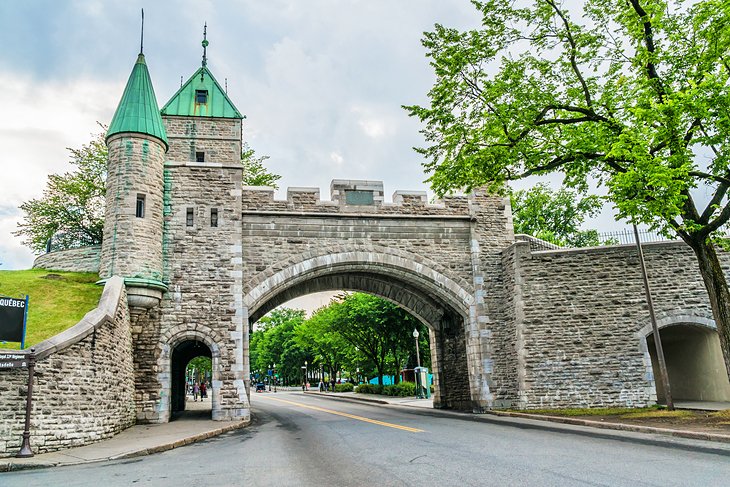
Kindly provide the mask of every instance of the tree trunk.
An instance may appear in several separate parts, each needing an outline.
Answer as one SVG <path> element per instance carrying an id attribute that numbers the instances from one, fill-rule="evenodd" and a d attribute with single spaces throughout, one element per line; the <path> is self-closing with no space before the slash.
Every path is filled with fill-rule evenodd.
<path id="1" fill-rule="evenodd" d="M 700 273 L 703 279 L 708 294 L 713 315 L 716 325 L 728 377 L 730 377 L 730 291 L 714 245 L 708 241 L 698 239 L 687 242 L 693 250 L 698 260 Z"/>

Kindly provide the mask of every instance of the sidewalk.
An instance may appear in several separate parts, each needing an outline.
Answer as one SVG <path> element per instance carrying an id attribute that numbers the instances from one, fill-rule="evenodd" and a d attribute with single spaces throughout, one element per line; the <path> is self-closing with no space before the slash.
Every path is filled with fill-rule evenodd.
<path id="1" fill-rule="evenodd" d="M 670 427 L 657 427 L 615 422 L 610 422 L 595 420 L 562 416 L 551 416 L 517 412 L 493 410 L 479 414 L 439 409 L 433 409 L 432 399 L 418 399 L 411 397 L 394 397 L 368 394 L 348 393 L 337 393 L 313 391 L 307 391 L 308 394 L 325 396 L 336 399 L 427 409 L 449 415 L 478 418 L 486 415 L 510 418 L 533 420 L 575 426 L 580 426 L 603 430 L 612 430 L 624 432 L 659 435 L 672 437 L 723 443 L 730 446 L 730 435 L 726 434 L 696 431 L 691 431 Z M 701 409 L 718 410 L 728 403 L 712 403 L 688 402 L 684 405 L 688 409 Z"/>
<path id="2" fill-rule="evenodd" d="M 237 429 L 247 426 L 248 422 L 231 422 L 211 421 L 210 416 L 210 398 L 208 401 L 188 402 L 188 410 L 184 416 L 169 423 L 133 426 L 111 438 L 88 445 L 55 452 L 38 454 L 30 458 L 0 458 L 0 472 L 71 465 L 119 459 L 161 452 L 203 440 Z M 34 440 L 31 435 L 31 447 Z"/>

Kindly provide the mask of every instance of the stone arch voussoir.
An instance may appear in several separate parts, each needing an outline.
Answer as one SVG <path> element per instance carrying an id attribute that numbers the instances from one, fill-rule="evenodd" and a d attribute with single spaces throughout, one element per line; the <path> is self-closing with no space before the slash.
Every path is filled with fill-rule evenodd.
<path id="1" fill-rule="evenodd" d="M 391 276 L 417 286 L 447 302 L 457 311 L 466 314 L 475 301 L 469 285 L 462 279 L 454 276 L 444 267 L 421 256 L 379 246 L 340 246 L 333 249 L 306 252 L 295 258 L 278 263 L 252 279 L 250 288 L 244 297 L 244 304 L 249 308 L 249 312 L 256 310 L 279 292 L 311 276 L 331 272 L 351 270 Z"/>

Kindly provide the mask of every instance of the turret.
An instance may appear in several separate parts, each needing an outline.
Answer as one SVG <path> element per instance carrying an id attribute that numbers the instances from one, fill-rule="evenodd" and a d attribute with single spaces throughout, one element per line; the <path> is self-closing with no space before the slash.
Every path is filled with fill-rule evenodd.
<path id="1" fill-rule="evenodd" d="M 129 304 L 133 312 L 157 306 L 167 288 L 163 281 L 163 169 L 168 142 L 144 56 L 140 52 L 107 133 L 106 142 L 108 149 L 108 172 L 106 186 L 106 209 L 100 271 L 102 281 L 114 275 L 122 276 L 126 284 Z"/>

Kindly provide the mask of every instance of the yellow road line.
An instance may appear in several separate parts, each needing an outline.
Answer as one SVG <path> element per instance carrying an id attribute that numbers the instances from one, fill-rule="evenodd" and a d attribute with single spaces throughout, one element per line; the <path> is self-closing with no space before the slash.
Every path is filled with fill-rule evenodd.
<path id="1" fill-rule="evenodd" d="M 305 404 L 287 400 L 264 396 L 260 398 L 298 406 L 309 409 L 336 415 L 370 423 L 393 428 L 415 433 L 424 432 L 424 430 L 395 424 L 372 419 L 346 413 L 338 411 Z"/>

